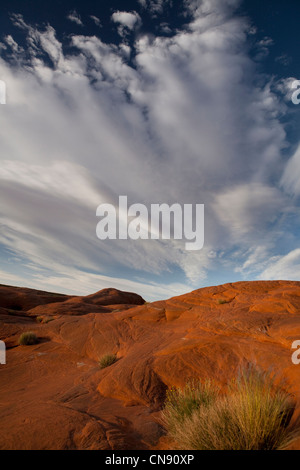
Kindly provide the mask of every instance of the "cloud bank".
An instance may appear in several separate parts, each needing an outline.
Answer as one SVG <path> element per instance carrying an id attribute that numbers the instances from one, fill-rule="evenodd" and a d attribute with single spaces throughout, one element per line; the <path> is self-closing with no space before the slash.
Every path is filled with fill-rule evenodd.
<path id="1" fill-rule="evenodd" d="M 295 227 L 299 222 L 295 209 L 295 198 L 299 193 L 297 175 L 300 170 L 299 151 L 286 163 L 281 154 L 288 144 L 281 118 L 287 111 L 284 100 L 280 100 L 271 80 L 260 76 L 249 54 L 248 36 L 253 34 L 248 21 L 235 14 L 237 0 L 190 0 L 185 2 L 186 25 L 168 38 L 139 33 L 130 44 L 126 38 L 119 45 L 102 42 L 101 37 L 73 34 L 67 48 L 51 25 L 42 29 L 28 25 L 19 14 L 12 17 L 14 27 L 22 30 L 26 38 L 26 47 L 19 46 L 11 36 L 3 43 L 6 49 L 0 49 L 0 76 L 8 85 L 7 105 L 0 107 L 0 231 L 1 283 L 13 278 L 15 283 L 69 292 L 87 293 L 109 285 L 136 291 L 151 299 L 167 297 L 219 281 L 219 272 L 268 277 L 278 273 L 281 265 L 290 274 L 287 266 L 298 258 Z M 205 204 L 205 249 L 196 253 L 187 252 L 180 241 L 99 241 L 96 237 L 96 207 L 103 202 L 117 204 L 119 195 L 127 195 L 130 203 Z M 142 21 L 137 13 L 117 11 L 112 16 L 112 20 L 133 32 Z M 158 14 L 164 6 L 160 1 L 142 1 L 152 14 Z M 82 23 L 77 13 L 73 11 L 71 22 Z"/>

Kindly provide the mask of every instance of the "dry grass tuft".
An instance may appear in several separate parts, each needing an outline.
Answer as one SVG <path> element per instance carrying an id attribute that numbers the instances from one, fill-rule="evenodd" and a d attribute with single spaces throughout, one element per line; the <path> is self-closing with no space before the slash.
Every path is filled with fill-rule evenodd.
<path id="1" fill-rule="evenodd" d="M 300 437 L 300 428 L 289 425 L 295 405 L 290 395 L 275 383 L 270 373 L 266 373 L 251 367 L 241 372 L 236 380 L 230 384 L 226 395 L 221 395 L 216 387 L 210 383 L 199 384 L 191 389 L 189 385 L 182 390 L 174 389 L 169 391 L 163 414 L 163 420 L 169 435 L 177 444 L 179 449 L 194 450 L 274 450 L 286 448 L 293 440 Z"/>

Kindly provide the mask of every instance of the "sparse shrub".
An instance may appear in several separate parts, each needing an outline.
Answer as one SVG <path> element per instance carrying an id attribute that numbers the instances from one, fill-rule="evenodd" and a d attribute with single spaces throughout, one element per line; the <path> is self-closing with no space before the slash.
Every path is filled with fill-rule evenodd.
<path id="1" fill-rule="evenodd" d="M 55 319 L 56 318 L 51 317 L 47 317 L 39 316 L 40 317 L 36 317 L 36 321 L 39 323 L 47 324 Z"/>
<path id="2" fill-rule="evenodd" d="M 38 339 L 35 333 L 31 332 L 25 332 L 21 334 L 19 338 L 19 345 L 33 345 L 38 343 Z"/>
<path id="3" fill-rule="evenodd" d="M 221 305 L 226 304 L 229 302 L 227 300 L 223 299 L 218 299 L 218 304 Z"/>
<path id="4" fill-rule="evenodd" d="M 117 361 L 117 358 L 115 354 L 104 354 L 99 360 L 99 365 L 101 369 L 108 367 L 113 364 Z"/>
<path id="5" fill-rule="evenodd" d="M 215 394 L 208 402 L 204 400 L 193 412 L 184 413 L 185 417 L 177 414 L 172 410 L 167 401 L 163 414 L 166 427 L 169 434 L 181 449 L 192 450 L 274 450 L 284 448 L 300 435 L 299 428 L 290 426 L 290 421 L 295 406 L 289 394 L 274 384 L 274 380 L 269 373 L 264 373 L 251 367 L 248 371 L 243 371 L 235 381 L 229 385 L 227 395 Z"/>
<path id="6" fill-rule="evenodd" d="M 165 407 L 162 414 L 163 416 L 163 420 L 170 434 L 174 436 L 177 432 L 177 427 L 182 425 L 185 420 L 193 415 L 193 413 L 202 407 L 206 407 L 215 402 L 219 390 L 213 385 L 211 381 L 206 381 L 205 384 L 193 382 L 188 383 L 183 389 L 173 387 L 167 391 Z"/>

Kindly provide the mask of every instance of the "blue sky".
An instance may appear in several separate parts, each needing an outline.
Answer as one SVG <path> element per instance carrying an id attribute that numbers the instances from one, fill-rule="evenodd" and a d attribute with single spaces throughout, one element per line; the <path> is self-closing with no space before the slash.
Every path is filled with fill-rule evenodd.
<path id="1" fill-rule="evenodd" d="M 137 292 L 149 300 L 166 298 L 205 286 L 241 280 L 268 279 L 300 280 L 299 211 L 300 178 L 299 107 L 291 103 L 291 83 L 300 77 L 297 18 L 300 12 L 300 2 L 290 1 L 288 7 L 280 0 L 189 0 L 183 1 L 159 0 L 113 1 L 108 2 L 56 1 L 41 6 L 40 2 L 2 1 L 0 8 L 0 78 L 7 84 L 7 104 L 0 107 L 0 283 L 85 295 L 108 286 Z M 101 241 L 96 238 L 96 207 L 102 203 L 117 204 L 119 195 L 127 195 L 130 203 L 205 204 L 205 246 L 200 252 L 186 252 L 183 242 L 173 240 Z"/>

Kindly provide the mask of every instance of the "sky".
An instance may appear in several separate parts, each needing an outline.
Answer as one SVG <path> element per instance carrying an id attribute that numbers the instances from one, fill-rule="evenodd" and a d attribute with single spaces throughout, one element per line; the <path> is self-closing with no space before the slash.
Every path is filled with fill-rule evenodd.
<path id="1" fill-rule="evenodd" d="M 0 105 L 0 283 L 73 294 L 84 295 L 109 287 L 136 292 L 149 301 L 167 298 L 207 286 L 243 280 L 300 280 L 299 206 L 300 186 L 300 107 L 292 103 L 292 82 L 300 78 L 298 24 L 300 5 L 298 1 L 264 0 L 207 0 L 53 1 L 48 3 L 1 0 L 0 9 L 0 79 L 6 83 L 7 93 L 6 105 Z M 186 251 L 184 240 L 99 240 L 96 235 L 96 209 L 100 204 L 109 203 L 117 206 L 119 195 L 126 195 L 130 204 L 205 204 L 205 242 L 202 251 Z"/>

